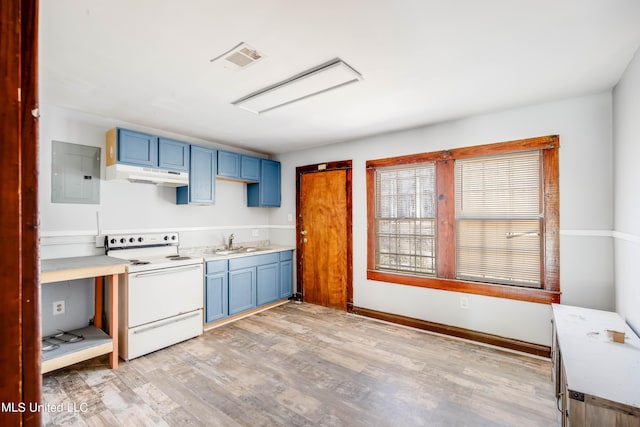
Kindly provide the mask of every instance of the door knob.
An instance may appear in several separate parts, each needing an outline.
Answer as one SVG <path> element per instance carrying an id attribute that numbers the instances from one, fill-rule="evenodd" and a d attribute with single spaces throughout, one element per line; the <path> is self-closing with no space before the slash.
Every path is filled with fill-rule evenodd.
<path id="1" fill-rule="evenodd" d="M 306 230 L 302 230 L 301 233 L 302 235 L 306 235 L 308 232 Z"/>

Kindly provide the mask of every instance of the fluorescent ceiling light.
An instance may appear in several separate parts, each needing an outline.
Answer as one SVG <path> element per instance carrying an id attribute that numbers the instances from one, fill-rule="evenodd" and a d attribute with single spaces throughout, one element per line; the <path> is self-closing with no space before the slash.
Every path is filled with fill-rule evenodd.
<path id="1" fill-rule="evenodd" d="M 340 59 L 335 59 L 327 63 L 306 71 L 283 81 L 248 95 L 231 103 L 234 105 L 257 114 L 263 113 L 288 104 L 361 80 L 362 76 L 355 70 Z"/>

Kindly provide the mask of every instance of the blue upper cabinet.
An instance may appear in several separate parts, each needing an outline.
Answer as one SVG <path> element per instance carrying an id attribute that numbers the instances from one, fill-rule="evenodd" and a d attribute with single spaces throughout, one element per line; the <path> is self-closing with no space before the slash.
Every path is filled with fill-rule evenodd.
<path id="1" fill-rule="evenodd" d="M 260 159 L 260 180 L 258 184 L 247 184 L 247 203 L 249 207 L 280 207 L 281 201 L 281 166 L 279 162 L 265 159 Z"/>
<path id="2" fill-rule="evenodd" d="M 159 157 L 158 164 L 159 168 L 178 171 L 189 172 L 189 163 L 190 153 L 189 144 L 183 142 L 160 137 L 158 143 L 158 149 Z"/>
<path id="3" fill-rule="evenodd" d="M 158 167 L 158 137 L 149 134 L 117 128 L 117 158 L 118 162 L 141 166 Z"/>
<path id="4" fill-rule="evenodd" d="M 240 177 L 243 181 L 256 182 L 260 181 L 260 158 L 255 157 L 251 156 L 243 155 L 241 157 L 241 173 Z"/>
<path id="5" fill-rule="evenodd" d="M 234 179 L 240 179 L 240 172 L 241 164 L 240 159 L 241 155 L 237 153 L 219 150 L 217 155 L 218 159 L 217 170 L 217 176 L 225 178 Z"/>
<path id="6" fill-rule="evenodd" d="M 189 187 L 177 187 L 177 204 L 209 204 L 211 205 L 215 203 L 215 181 L 217 158 L 217 154 L 216 150 L 194 145 L 190 145 L 190 151 L 189 174 Z"/>
<path id="7" fill-rule="evenodd" d="M 260 158 L 255 157 L 232 152 L 218 150 L 218 157 L 217 176 L 223 178 L 248 182 L 258 182 L 260 178 Z"/>
<path id="8" fill-rule="evenodd" d="M 154 168 L 159 168 L 172 171 L 185 172 L 189 171 L 189 144 L 182 142 L 146 133 L 119 128 L 107 131 L 107 166 L 118 163 Z"/>

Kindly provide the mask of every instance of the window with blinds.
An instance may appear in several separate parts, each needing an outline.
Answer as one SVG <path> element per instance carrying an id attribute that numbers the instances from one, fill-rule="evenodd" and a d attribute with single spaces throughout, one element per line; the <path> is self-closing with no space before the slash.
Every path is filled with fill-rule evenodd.
<path id="1" fill-rule="evenodd" d="M 541 195 L 541 166 L 540 151 L 456 160 L 454 168 L 456 235 L 456 279 L 541 288 L 541 258 L 543 215 Z"/>
<path id="2" fill-rule="evenodd" d="M 427 275 L 435 275 L 436 243 L 435 163 L 425 163 L 402 168 L 376 168 L 375 177 L 376 204 L 375 209 L 376 257 L 376 269 Z"/>

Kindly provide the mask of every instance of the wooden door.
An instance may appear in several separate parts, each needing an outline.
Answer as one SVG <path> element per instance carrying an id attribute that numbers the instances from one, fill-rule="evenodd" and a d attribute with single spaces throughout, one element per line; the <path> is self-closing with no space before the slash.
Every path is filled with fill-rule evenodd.
<path id="1" fill-rule="evenodd" d="M 351 232 L 351 161 L 321 165 L 320 171 L 317 165 L 298 168 L 298 289 L 302 291 L 302 299 L 306 302 L 344 310 L 351 310 L 352 305 Z"/>

